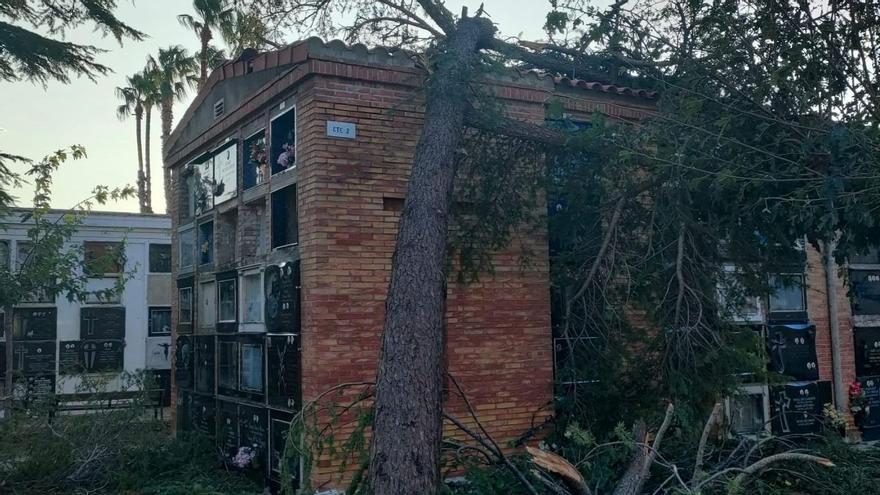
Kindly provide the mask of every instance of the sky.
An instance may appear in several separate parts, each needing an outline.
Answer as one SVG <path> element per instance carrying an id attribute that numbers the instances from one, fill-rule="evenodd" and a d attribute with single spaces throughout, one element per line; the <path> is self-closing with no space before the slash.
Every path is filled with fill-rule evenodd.
<path id="1" fill-rule="evenodd" d="M 73 79 L 69 85 L 50 81 L 46 87 L 26 82 L 0 82 L 0 150 L 36 160 L 57 149 L 76 144 L 84 146 L 88 155 L 86 159 L 65 163 L 54 178 L 53 208 L 68 208 L 88 197 L 93 187 L 98 184 L 114 187 L 135 183 L 137 171 L 137 155 L 134 119 L 121 121 L 115 116 L 119 102 L 114 88 L 124 85 L 125 77 L 142 69 L 149 54 L 156 53 L 160 47 L 179 44 L 193 52 L 198 49 L 198 41 L 194 33 L 177 23 L 176 14 L 192 13 L 191 2 L 186 0 L 140 0 L 133 3 L 123 0 L 119 2 L 117 17 L 150 36 L 142 42 L 125 42 L 122 47 L 113 39 L 103 39 L 87 25 L 68 34 L 68 40 L 97 46 L 108 51 L 98 56 L 98 62 L 110 67 L 113 72 L 93 82 L 86 78 Z M 475 0 L 471 2 L 447 0 L 446 5 L 457 14 L 465 4 L 475 13 L 481 2 L 503 36 L 519 36 L 530 41 L 542 38 L 541 27 L 549 7 L 549 0 Z M 164 211 L 161 159 L 160 118 L 154 111 L 151 141 L 153 206 L 156 214 Z M 118 202 L 96 209 L 137 212 L 137 199 Z M 29 205 L 32 189 L 26 186 L 15 192 L 19 205 Z M 182 115 L 192 99 L 192 94 L 174 108 L 175 119 Z M 298 37 L 291 35 L 285 41 L 292 42 Z"/>

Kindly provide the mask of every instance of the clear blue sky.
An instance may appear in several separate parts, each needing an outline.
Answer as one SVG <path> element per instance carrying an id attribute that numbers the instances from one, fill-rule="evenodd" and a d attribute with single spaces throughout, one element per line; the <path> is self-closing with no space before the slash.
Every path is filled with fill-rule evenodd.
<path id="1" fill-rule="evenodd" d="M 114 113 L 119 103 L 113 90 L 124 83 L 125 76 L 142 69 L 148 55 L 167 45 L 180 44 L 194 52 L 198 45 L 195 35 L 178 24 L 176 14 L 191 12 L 191 2 L 183 0 L 143 0 L 133 3 L 122 0 L 117 15 L 126 22 L 151 36 L 143 42 L 129 42 L 121 47 L 112 39 L 103 39 L 88 27 L 69 33 L 70 41 L 93 44 L 109 51 L 99 56 L 99 61 L 115 71 L 94 83 L 87 79 L 75 79 L 69 85 L 53 82 L 46 87 L 23 82 L 16 83 L 0 82 L 0 150 L 37 159 L 56 149 L 73 144 L 86 146 L 88 159 L 67 163 L 56 176 L 53 206 L 66 209 L 87 196 L 95 184 L 117 186 L 135 183 L 137 167 L 134 121 L 130 120 L 120 122 Z M 536 40 L 542 37 L 541 27 L 550 3 L 546 0 L 485 0 L 485 9 L 504 35 Z M 153 205 L 157 213 L 164 209 L 160 148 L 160 121 L 155 113 L 152 138 L 153 190 Z M 466 4 L 473 13 L 479 6 L 480 1 L 447 0 L 447 6 L 457 12 Z M 138 211 L 135 199 L 123 203 L 107 205 L 104 209 L 127 211 Z M 30 189 L 24 188 L 15 193 L 25 206 L 29 202 Z M 175 117 L 179 117 L 189 103 L 189 99 L 175 107 Z M 292 41 L 297 37 L 292 35 L 287 41 Z"/>

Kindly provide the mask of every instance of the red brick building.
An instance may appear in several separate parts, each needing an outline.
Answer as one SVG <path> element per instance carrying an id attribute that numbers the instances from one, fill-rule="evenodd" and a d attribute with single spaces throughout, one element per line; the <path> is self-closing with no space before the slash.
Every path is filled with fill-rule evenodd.
<path id="1" fill-rule="evenodd" d="M 177 296 L 174 309 L 175 351 L 174 393 L 178 428 L 194 427 L 215 436 L 230 455 L 243 445 L 254 445 L 275 475 L 282 434 L 295 411 L 336 384 L 374 380 L 397 224 L 423 116 L 421 91 L 426 74 L 406 55 L 312 38 L 266 54 L 249 53 L 215 70 L 167 142 L 164 162 L 173 172 L 173 257 Z M 450 280 L 447 315 L 447 364 L 492 436 L 503 446 L 546 418 L 554 389 L 547 240 L 539 233 L 495 257 L 495 274 L 465 287 Z M 493 82 L 491 86 L 512 117 L 536 123 L 544 122 L 545 104 L 554 94 L 572 114 L 587 116 L 598 110 L 614 118 L 635 121 L 651 110 L 651 95 L 615 87 L 530 76 Z M 314 487 L 338 486 L 338 459 L 319 458 L 311 474 Z M 465 405 L 451 393 L 447 408 L 468 424 Z M 529 248 L 535 262 L 525 269 L 520 266 L 520 246 Z"/>

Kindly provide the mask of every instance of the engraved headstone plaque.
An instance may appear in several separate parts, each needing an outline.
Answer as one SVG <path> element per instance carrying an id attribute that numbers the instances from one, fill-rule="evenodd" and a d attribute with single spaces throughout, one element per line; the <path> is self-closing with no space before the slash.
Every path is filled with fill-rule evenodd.
<path id="1" fill-rule="evenodd" d="M 80 337 L 82 340 L 93 339 L 107 339 L 124 340 L 125 336 L 125 307 L 102 308 L 82 308 L 80 311 Z"/>
<path id="2" fill-rule="evenodd" d="M 268 400 L 270 405 L 286 409 L 297 410 L 300 406 L 300 390 L 301 386 L 300 371 L 300 337 L 296 335 L 279 336 L 267 336 L 267 363 L 269 378 L 267 385 Z"/>
<path id="3" fill-rule="evenodd" d="M 56 342 L 31 342 L 27 341 L 17 342 L 13 341 L 13 370 L 16 372 L 26 376 L 35 376 L 53 374 L 55 373 L 56 358 Z"/>
<path id="4" fill-rule="evenodd" d="M 852 289 L 852 308 L 853 314 L 859 316 L 876 315 L 880 315 L 880 270 L 850 270 L 850 281 Z"/>
<path id="5" fill-rule="evenodd" d="M 85 372 L 90 373 L 97 373 L 122 371 L 123 367 L 125 342 L 118 340 L 86 340 L 81 342 L 82 357 L 82 361 Z"/>
<path id="6" fill-rule="evenodd" d="M 267 410 L 250 406 L 240 405 L 238 418 L 239 422 L 239 432 L 240 436 L 239 441 L 240 446 L 246 446 L 254 449 L 258 457 L 263 458 L 267 452 L 268 434 L 268 421 Z"/>
<path id="7" fill-rule="evenodd" d="M 194 338 L 195 346 L 195 390 L 204 393 L 214 393 L 214 374 L 215 352 L 214 337 L 210 336 L 200 336 Z"/>
<path id="8" fill-rule="evenodd" d="M 176 343 L 175 350 L 174 373 L 176 386 L 185 389 L 191 389 L 193 386 L 193 367 L 194 350 L 193 337 L 189 336 L 179 336 Z"/>
<path id="9" fill-rule="evenodd" d="M 217 426 L 217 440 L 218 446 L 228 458 L 235 455 L 238 449 L 239 444 L 238 423 L 238 407 L 235 403 L 224 401 L 218 401 L 217 408 L 218 423 Z"/>
<path id="10" fill-rule="evenodd" d="M 300 329 L 300 263 L 296 261 L 267 267 L 264 275 L 266 300 L 266 327 L 268 332 L 281 333 L 298 333 Z"/>
<path id="11" fill-rule="evenodd" d="M 771 363 L 771 371 L 792 377 L 796 380 L 817 380 L 819 376 L 816 353 L 815 340 L 815 326 L 808 324 L 788 324 L 784 325 L 772 325 L 768 327 L 768 351 Z"/>
<path id="12" fill-rule="evenodd" d="M 194 430 L 210 437 L 214 437 L 216 428 L 215 401 L 214 397 L 198 394 L 192 394 L 191 399 L 191 417 Z"/>
<path id="13" fill-rule="evenodd" d="M 57 337 L 57 308 L 16 308 L 14 311 L 14 336 L 15 340 L 55 340 Z"/>
<path id="14" fill-rule="evenodd" d="M 84 367 L 82 357 L 82 341 L 61 341 L 59 345 L 59 373 L 65 375 L 75 375 L 84 372 Z"/>
<path id="15" fill-rule="evenodd" d="M 861 385 L 869 407 L 867 414 L 862 417 L 860 426 L 862 433 L 862 441 L 874 441 L 880 439 L 880 376 L 867 376 L 856 379 Z"/>
<path id="16" fill-rule="evenodd" d="M 778 435 L 819 433 L 822 428 L 822 410 L 825 404 L 832 402 L 830 382 L 796 382 L 788 384 L 770 387 L 770 400 L 772 416 L 771 427 L 774 434 Z"/>
<path id="17" fill-rule="evenodd" d="M 871 327 L 867 328 L 857 328 L 853 329 L 855 345 L 854 345 L 856 372 L 857 376 L 880 375 L 880 327 Z"/>

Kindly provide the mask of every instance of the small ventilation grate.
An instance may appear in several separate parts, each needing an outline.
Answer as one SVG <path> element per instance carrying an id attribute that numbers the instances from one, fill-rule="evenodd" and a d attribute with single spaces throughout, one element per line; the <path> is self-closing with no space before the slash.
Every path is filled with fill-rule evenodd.
<path id="1" fill-rule="evenodd" d="M 215 120 L 222 116 L 224 113 L 224 101 L 225 100 L 221 99 L 214 103 L 213 112 L 213 117 Z"/>

